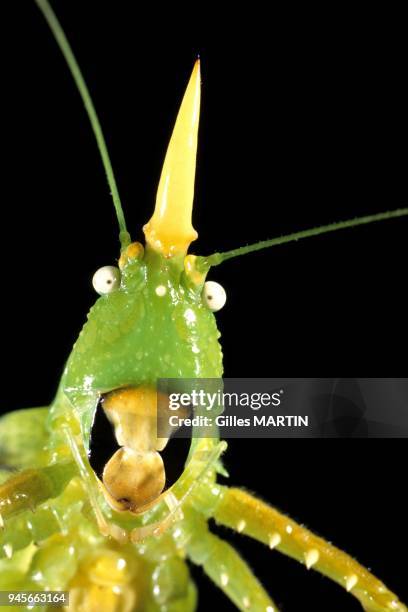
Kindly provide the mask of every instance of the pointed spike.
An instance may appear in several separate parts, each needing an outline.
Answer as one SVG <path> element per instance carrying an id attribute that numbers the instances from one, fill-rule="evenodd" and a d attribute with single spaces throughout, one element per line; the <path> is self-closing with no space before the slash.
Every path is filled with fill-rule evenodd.
<path id="1" fill-rule="evenodd" d="M 316 549 L 311 549 L 306 552 L 305 553 L 305 564 L 307 568 L 308 569 L 309 569 L 318 562 L 320 555 L 319 551 Z"/>
<path id="2" fill-rule="evenodd" d="M 350 592 L 356 585 L 358 581 L 358 577 L 354 574 L 350 574 L 346 579 L 346 588 L 347 592 Z"/>
<path id="3" fill-rule="evenodd" d="M 276 533 L 271 534 L 269 538 L 269 545 L 270 549 L 274 549 L 275 548 L 280 544 L 282 539 L 279 533 L 275 532 Z"/>
<path id="4" fill-rule="evenodd" d="M 13 546 L 9 543 L 7 543 L 3 545 L 3 549 L 5 554 L 8 559 L 11 559 L 13 554 Z"/>
<path id="5" fill-rule="evenodd" d="M 192 211 L 193 201 L 200 104 L 200 61 L 197 59 L 181 105 L 167 151 L 160 179 L 153 216 L 144 228 L 147 243 L 167 257 L 179 254 L 185 254 L 191 242 L 197 238 L 197 233 L 192 226 Z"/>

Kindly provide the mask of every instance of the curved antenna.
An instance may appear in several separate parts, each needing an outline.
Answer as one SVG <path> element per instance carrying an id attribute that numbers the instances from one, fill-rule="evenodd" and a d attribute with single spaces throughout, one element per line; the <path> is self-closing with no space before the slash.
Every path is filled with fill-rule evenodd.
<path id="1" fill-rule="evenodd" d="M 206 264 L 213 266 L 217 265 L 229 259 L 274 246 L 287 243 L 314 236 L 357 226 L 408 215 L 408 208 L 404 208 L 394 210 L 347 220 L 301 231 L 287 235 L 263 241 L 250 245 L 238 248 L 222 253 L 216 253 L 204 258 Z"/>
<path id="2" fill-rule="evenodd" d="M 119 236 L 122 248 L 127 246 L 130 242 L 130 236 L 127 231 L 126 224 L 115 178 L 101 126 L 87 86 L 67 38 L 52 8 L 46 0 L 35 0 L 46 20 L 59 47 L 65 59 L 80 94 L 89 118 L 94 133 L 105 170 L 113 201 L 118 221 L 120 232 Z"/>

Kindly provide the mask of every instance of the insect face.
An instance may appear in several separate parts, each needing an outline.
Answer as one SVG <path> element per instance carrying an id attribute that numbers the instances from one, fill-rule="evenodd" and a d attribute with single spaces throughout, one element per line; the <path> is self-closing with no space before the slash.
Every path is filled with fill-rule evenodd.
<path id="1" fill-rule="evenodd" d="M 165 487 L 165 467 L 160 455 L 169 439 L 157 439 L 156 427 L 157 405 L 156 378 L 218 378 L 221 374 L 221 351 L 218 341 L 219 334 L 213 313 L 207 303 L 204 287 L 204 274 L 199 274 L 190 255 L 167 258 L 151 248 L 133 242 L 123 252 L 120 261 L 121 272 L 120 284 L 109 268 L 102 268 L 96 273 L 97 283 L 112 279 L 112 290 L 98 298 L 68 360 L 62 387 L 70 400 L 81 425 L 84 444 L 87 449 L 96 410 L 99 404 L 114 427 L 118 448 L 104 468 L 102 477 L 108 502 L 119 510 L 140 511 L 158 498 Z"/>

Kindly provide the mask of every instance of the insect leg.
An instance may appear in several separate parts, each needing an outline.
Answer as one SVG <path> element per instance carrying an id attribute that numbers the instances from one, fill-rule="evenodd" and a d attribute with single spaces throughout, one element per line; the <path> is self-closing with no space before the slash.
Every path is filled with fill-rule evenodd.
<path id="1" fill-rule="evenodd" d="M 327 576 L 353 594 L 360 602 L 367 612 L 383 612 L 388 611 L 407 612 L 406 606 L 376 578 L 367 570 L 345 553 L 258 499 L 243 490 L 225 487 L 220 487 L 219 500 L 213 512 L 213 516 L 217 522 L 260 541 L 305 564 L 308 569 L 312 568 Z"/>
<path id="2" fill-rule="evenodd" d="M 45 468 L 31 469 L 20 472 L 10 478 L 0 486 L 0 529 L 4 524 L 5 520 L 13 515 L 29 509 L 34 510 L 36 506 L 50 498 L 57 497 L 75 474 L 76 471 L 74 462 L 60 462 Z"/>
<path id="3" fill-rule="evenodd" d="M 214 582 L 230 599 L 242 611 L 250 610 L 254 612 L 277 612 L 278 608 L 272 601 L 248 566 L 232 546 L 215 535 L 209 532 L 204 523 L 200 529 L 195 528 L 194 535 L 187 546 L 188 555 L 192 562 L 203 567 L 204 571 Z"/>
<path id="4" fill-rule="evenodd" d="M 166 557 L 165 560 L 156 565 L 153 571 L 151 581 L 153 598 L 158 605 L 160 610 L 166 610 L 166 612 L 194 612 L 197 608 L 197 591 L 194 583 L 192 579 L 186 562 L 181 557 Z"/>

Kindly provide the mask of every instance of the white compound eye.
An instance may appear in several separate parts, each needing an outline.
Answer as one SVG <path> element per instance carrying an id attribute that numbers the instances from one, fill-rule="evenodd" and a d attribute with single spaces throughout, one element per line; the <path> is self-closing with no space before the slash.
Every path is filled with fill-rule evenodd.
<path id="1" fill-rule="evenodd" d="M 226 302 L 226 293 L 223 287 L 219 283 L 212 281 L 206 281 L 203 290 L 203 298 L 204 302 L 208 307 L 211 311 L 216 312 L 220 310 L 224 306 Z"/>
<path id="2" fill-rule="evenodd" d="M 95 290 L 98 294 L 103 295 L 107 294 L 113 291 L 118 288 L 120 284 L 120 280 L 121 276 L 118 268 L 113 266 L 105 266 L 98 269 L 93 276 L 92 281 L 93 286 Z"/>

